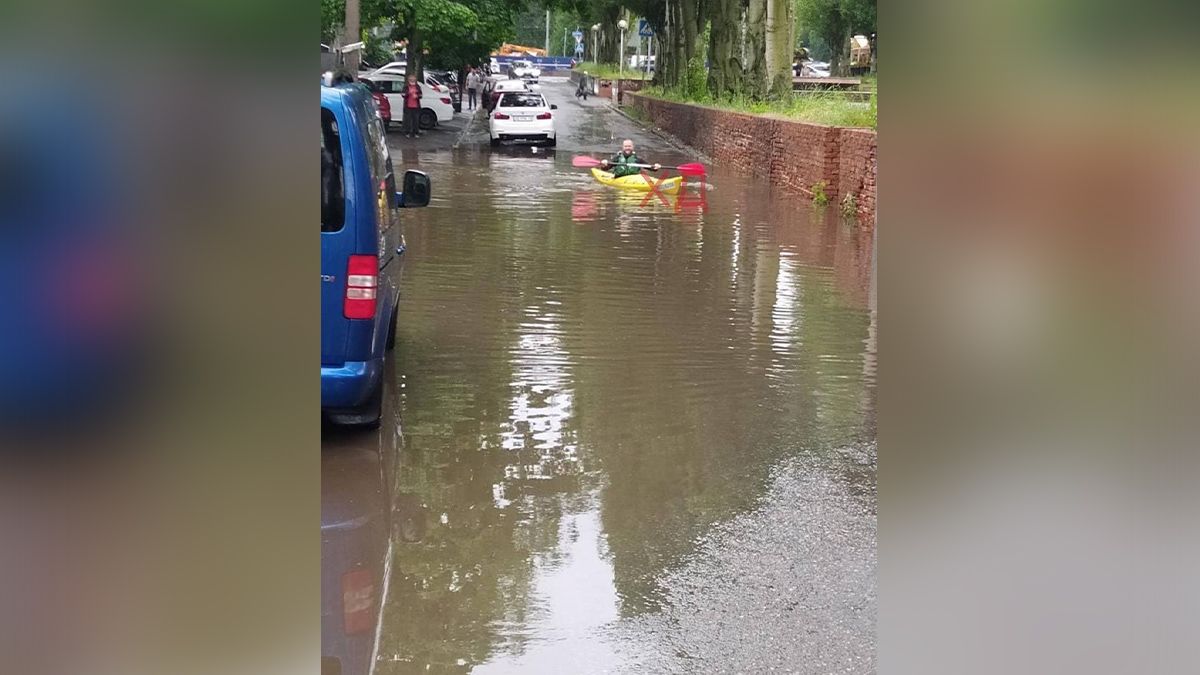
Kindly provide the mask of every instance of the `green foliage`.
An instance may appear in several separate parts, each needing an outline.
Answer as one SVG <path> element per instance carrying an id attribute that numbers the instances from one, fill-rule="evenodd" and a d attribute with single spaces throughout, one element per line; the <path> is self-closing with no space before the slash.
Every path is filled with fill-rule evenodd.
<path id="1" fill-rule="evenodd" d="M 845 43 L 847 34 L 869 34 L 876 31 L 876 0 L 796 0 L 798 35 L 808 35 L 808 45 L 814 58 L 836 62 L 841 54 L 848 51 L 849 45 Z"/>
<path id="2" fill-rule="evenodd" d="M 835 92 L 796 96 L 787 101 L 769 101 L 755 100 L 742 93 L 714 98 L 706 89 L 697 95 L 690 95 L 680 87 L 666 88 L 654 86 L 645 88 L 640 93 L 676 102 L 706 105 L 726 110 L 756 114 L 771 114 L 807 122 L 836 126 L 869 128 L 875 129 L 877 125 L 877 97 L 872 95 L 870 103 L 858 103 L 849 101 L 843 96 Z"/>
<path id="3" fill-rule="evenodd" d="M 365 39 L 365 43 L 362 56 L 368 62 L 382 65 L 390 62 L 394 59 L 393 42 L 390 37 L 378 38 L 371 35 L 366 31 L 362 31 L 366 34 Z"/>
<path id="4" fill-rule="evenodd" d="M 423 50 L 428 50 L 427 63 L 437 67 L 456 69 L 467 64 L 481 63 L 503 42 L 511 39 L 516 14 L 526 6 L 526 0 L 362 0 L 362 23 L 364 27 L 377 26 L 387 21 L 396 25 L 392 39 L 418 39 Z"/>
<path id="5" fill-rule="evenodd" d="M 327 44 L 333 42 L 337 32 L 344 25 L 345 5 L 345 0 L 321 0 L 321 42 Z"/>
<path id="6" fill-rule="evenodd" d="M 819 181 L 811 186 L 812 198 L 812 202 L 815 206 L 822 207 L 826 206 L 829 201 L 826 191 L 827 185 L 826 181 Z"/>

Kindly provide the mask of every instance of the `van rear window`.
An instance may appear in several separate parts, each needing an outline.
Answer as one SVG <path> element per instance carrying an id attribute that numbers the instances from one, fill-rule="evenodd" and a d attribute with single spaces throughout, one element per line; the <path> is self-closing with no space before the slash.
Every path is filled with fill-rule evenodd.
<path id="1" fill-rule="evenodd" d="M 331 110 L 322 107 L 321 115 L 321 232 L 337 232 L 343 228 L 345 214 L 344 169 L 341 141 L 336 120 Z"/>

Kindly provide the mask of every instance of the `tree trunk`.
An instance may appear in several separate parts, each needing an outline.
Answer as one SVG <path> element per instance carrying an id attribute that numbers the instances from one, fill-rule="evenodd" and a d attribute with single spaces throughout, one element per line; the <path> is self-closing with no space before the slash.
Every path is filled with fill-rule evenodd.
<path id="1" fill-rule="evenodd" d="M 664 87 L 677 87 L 680 83 L 680 58 L 679 37 L 681 33 L 678 14 L 680 4 L 687 0 L 667 0 L 666 5 L 664 30 L 660 40 L 661 51 L 658 60 L 657 69 L 661 71 Z"/>
<path id="2" fill-rule="evenodd" d="M 830 44 L 832 53 L 830 68 L 831 75 L 839 77 L 845 77 L 848 73 L 849 61 L 850 39 L 852 35 L 852 29 L 848 20 L 838 35 L 839 43 Z"/>
<path id="3" fill-rule="evenodd" d="M 621 8 L 616 5 L 605 9 L 600 22 L 601 28 L 600 55 L 603 63 L 617 64 L 618 59 L 620 32 L 617 26 L 617 22 L 620 18 Z"/>
<path id="4" fill-rule="evenodd" d="M 766 96 L 765 24 L 767 0 L 749 0 L 745 18 L 745 39 L 743 45 L 743 88 L 752 98 L 761 99 Z"/>
<path id="5" fill-rule="evenodd" d="M 423 67 L 423 49 L 420 31 L 415 27 L 415 21 L 410 24 L 407 46 L 407 73 L 416 75 L 418 82 L 424 82 Z"/>
<path id="6" fill-rule="evenodd" d="M 765 35 L 765 62 L 768 81 L 768 92 L 771 98 L 785 100 L 792 96 L 792 58 L 794 50 L 794 18 L 792 14 L 792 0 L 767 0 Z"/>
<path id="7" fill-rule="evenodd" d="M 697 0 L 684 0 L 680 3 L 680 20 L 682 28 L 682 48 L 681 59 L 687 86 L 689 92 L 695 91 L 697 83 L 693 82 L 692 60 L 695 54 L 695 47 L 697 40 L 696 20 L 697 16 Z"/>
<path id="8" fill-rule="evenodd" d="M 740 40 L 742 5 L 741 0 L 711 0 L 711 22 L 709 52 L 711 63 L 708 79 L 709 90 L 715 97 L 737 92 L 741 87 L 742 76 L 739 52 L 736 48 Z"/>

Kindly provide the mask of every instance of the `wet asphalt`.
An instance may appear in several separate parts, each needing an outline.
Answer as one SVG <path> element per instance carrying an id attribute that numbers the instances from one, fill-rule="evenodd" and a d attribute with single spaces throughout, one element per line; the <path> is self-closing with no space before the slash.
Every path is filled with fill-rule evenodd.
<path id="1" fill-rule="evenodd" d="M 378 645 L 378 673 L 867 673 L 875 671 L 875 312 L 872 303 L 872 232 L 751 179 L 717 170 L 673 203 L 610 191 L 570 164 L 576 154 L 603 156 L 631 137 L 646 160 L 672 164 L 696 159 L 598 99 L 577 100 L 566 81 L 546 78 L 541 89 L 557 109 L 558 148 L 488 147 L 486 116 L 464 114 L 417 139 L 388 134 L 396 169 L 419 168 L 433 177 L 434 199 L 429 208 L 403 213 L 408 250 L 401 280 L 400 326 L 381 430 L 366 434 L 329 431 L 324 442 L 328 466 L 369 451 L 381 457 L 384 488 L 367 496 L 338 470 L 346 491 L 336 499 L 401 503 L 402 527 L 391 530 L 390 575 Z"/>

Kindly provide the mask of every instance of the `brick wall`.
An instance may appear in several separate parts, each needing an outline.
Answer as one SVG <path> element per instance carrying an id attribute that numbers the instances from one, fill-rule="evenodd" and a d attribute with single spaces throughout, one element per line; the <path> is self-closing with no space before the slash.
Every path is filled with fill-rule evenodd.
<path id="1" fill-rule="evenodd" d="M 629 92 L 623 95 L 626 105 L 637 110 L 655 125 L 711 157 L 714 163 L 769 180 L 787 190 L 811 196 L 813 185 L 823 181 L 831 204 L 837 207 L 845 195 L 853 194 L 856 200 L 859 220 L 873 225 L 875 218 L 877 162 L 876 157 L 876 132 L 872 130 L 835 127 L 719 110 L 701 106 L 664 101 Z"/>

